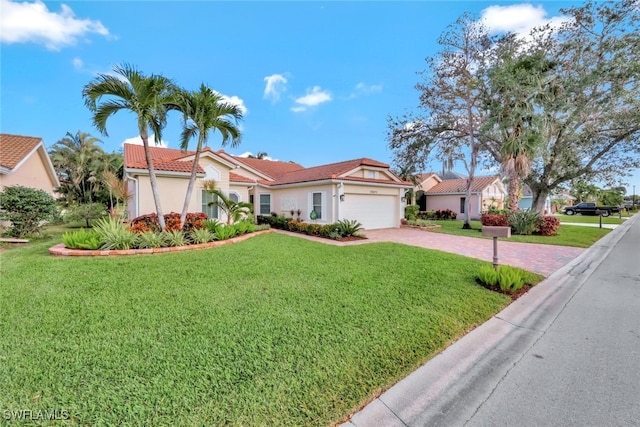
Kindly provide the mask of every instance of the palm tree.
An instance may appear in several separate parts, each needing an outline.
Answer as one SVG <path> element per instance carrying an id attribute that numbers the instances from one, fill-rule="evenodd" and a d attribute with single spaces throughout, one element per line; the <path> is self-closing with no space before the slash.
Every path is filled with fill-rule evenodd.
<path id="1" fill-rule="evenodd" d="M 222 137 L 221 145 L 224 146 L 230 141 L 232 147 L 236 147 L 240 143 L 241 137 L 240 132 L 235 123 L 242 118 L 242 112 L 239 106 L 224 101 L 222 95 L 201 83 L 200 90 L 191 92 L 181 90 L 176 108 L 183 112 L 184 118 L 184 125 L 181 138 L 181 149 L 187 152 L 190 139 L 197 136 L 197 142 L 193 164 L 180 220 L 182 225 L 185 222 L 189 204 L 195 183 L 200 154 L 203 147 L 207 144 L 210 131 L 218 130 Z"/>
<path id="2" fill-rule="evenodd" d="M 79 131 L 74 135 L 68 131 L 65 137 L 54 144 L 49 152 L 52 162 L 61 179 L 61 184 L 57 192 L 65 195 L 66 203 L 89 203 L 97 201 L 101 188 L 98 176 L 102 167 L 102 159 L 105 155 L 102 149 L 95 144 L 101 143 L 100 139 L 83 132 Z"/>
<path id="3" fill-rule="evenodd" d="M 225 212 L 227 219 L 227 224 L 235 223 L 251 212 L 252 204 L 244 202 L 236 202 L 227 197 L 220 189 L 213 189 L 210 193 L 216 196 L 216 200 L 209 204 L 217 206 Z"/>
<path id="4" fill-rule="evenodd" d="M 162 130 L 166 124 L 167 112 L 168 108 L 175 103 L 175 95 L 178 90 L 172 80 L 160 75 L 154 75 L 146 76 L 127 63 L 113 68 L 115 75 L 107 74 L 100 74 L 83 88 L 83 97 L 86 105 L 93 114 L 93 124 L 103 135 L 108 136 L 106 125 L 107 119 L 119 111 L 130 111 L 137 115 L 138 130 L 143 143 L 153 197 L 160 225 L 164 230 L 165 224 L 160 201 L 156 176 L 149 146 L 149 128 L 155 136 L 156 143 L 162 140 Z M 100 103 L 103 97 L 107 99 Z"/>
<path id="5" fill-rule="evenodd" d="M 257 159 L 264 159 L 269 156 L 268 155 L 266 152 L 260 151 L 254 156 L 253 154 L 248 155 L 248 158 Z"/>

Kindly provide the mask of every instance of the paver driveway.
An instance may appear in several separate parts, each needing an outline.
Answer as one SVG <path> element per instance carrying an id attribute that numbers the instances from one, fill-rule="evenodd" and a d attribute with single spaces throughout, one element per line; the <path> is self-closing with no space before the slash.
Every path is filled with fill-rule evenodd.
<path id="1" fill-rule="evenodd" d="M 368 239 L 355 242 L 336 243 L 343 245 L 348 245 L 378 242 L 393 242 L 448 252 L 485 260 L 491 262 L 493 258 L 493 243 L 491 239 L 475 238 L 431 232 L 409 228 L 393 228 L 391 229 L 368 230 L 364 233 Z M 585 249 L 572 247 L 501 241 L 498 241 L 499 263 L 518 267 L 541 274 L 547 277 L 582 253 Z M 302 236 L 327 243 L 333 242 L 327 239 L 316 238 L 294 233 L 284 232 L 291 235 Z"/>

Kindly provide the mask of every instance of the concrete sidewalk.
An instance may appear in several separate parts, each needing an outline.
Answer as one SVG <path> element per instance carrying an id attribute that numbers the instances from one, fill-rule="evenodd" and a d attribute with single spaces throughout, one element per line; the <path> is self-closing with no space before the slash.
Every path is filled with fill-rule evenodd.
<path id="1" fill-rule="evenodd" d="M 640 283 L 640 268 L 637 254 L 640 247 L 640 215 L 635 215 L 497 315 L 465 336 L 380 396 L 351 418 L 345 426 L 471 426 L 640 425 Z"/>

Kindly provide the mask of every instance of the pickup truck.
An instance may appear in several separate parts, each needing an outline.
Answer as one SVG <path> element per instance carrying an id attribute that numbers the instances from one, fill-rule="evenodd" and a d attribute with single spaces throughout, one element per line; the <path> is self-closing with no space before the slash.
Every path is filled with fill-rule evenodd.
<path id="1" fill-rule="evenodd" d="M 613 213 L 619 213 L 621 208 L 612 206 L 598 206 L 594 203 L 583 202 L 578 204 L 574 206 L 568 206 L 563 208 L 563 212 L 567 215 L 581 214 L 584 215 L 601 215 L 604 217 L 606 217 Z"/>

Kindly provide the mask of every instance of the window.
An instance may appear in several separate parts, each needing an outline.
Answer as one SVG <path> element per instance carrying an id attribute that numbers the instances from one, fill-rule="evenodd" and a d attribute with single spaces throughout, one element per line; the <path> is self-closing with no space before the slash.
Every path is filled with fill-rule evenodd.
<path id="1" fill-rule="evenodd" d="M 211 202 L 217 201 L 217 197 L 206 190 L 202 190 L 202 211 L 210 218 L 214 219 L 218 219 L 218 205 L 210 205 Z"/>
<path id="2" fill-rule="evenodd" d="M 377 176 L 376 171 L 370 170 L 365 170 L 365 178 L 368 178 L 373 179 L 377 178 Z"/>
<path id="3" fill-rule="evenodd" d="M 238 193 L 231 191 L 233 192 L 229 192 L 229 196 L 228 196 L 230 200 L 236 203 L 239 203 L 240 201 L 240 197 Z"/>
<path id="4" fill-rule="evenodd" d="M 318 219 L 322 219 L 322 193 L 318 192 L 317 193 L 313 193 L 312 198 L 312 210 L 316 212 L 316 218 Z"/>
<path id="5" fill-rule="evenodd" d="M 260 215 L 269 215 L 271 211 L 271 203 L 270 194 L 260 194 Z"/>
<path id="6" fill-rule="evenodd" d="M 464 197 L 460 198 L 460 214 L 464 214 L 465 212 L 466 203 L 466 199 L 467 198 Z"/>

